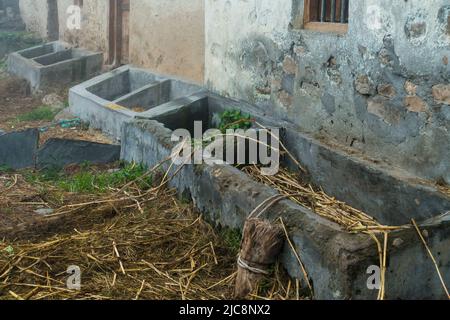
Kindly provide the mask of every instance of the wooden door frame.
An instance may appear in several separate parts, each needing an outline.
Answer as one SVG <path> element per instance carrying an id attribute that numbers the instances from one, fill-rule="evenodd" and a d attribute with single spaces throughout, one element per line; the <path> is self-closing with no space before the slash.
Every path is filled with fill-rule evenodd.
<path id="1" fill-rule="evenodd" d="M 109 29 L 108 44 L 109 48 L 108 53 L 108 63 L 115 66 L 120 66 L 122 59 L 122 49 L 123 45 L 122 40 L 123 31 L 122 8 L 122 0 L 109 0 Z"/>
<path id="2" fill-rule="evenodd" d="M 109 0 L 109 13 L 108 22 L 109 26 L 108 45 L 108 64 L 116 65 L 119 60 L 118 59 L 117 50 L 118 46 L 117 39 L 118 39 L 117 35 L 120 30 L 118 30 L 118 25 L 117 21 L 118 17 L 117 10 L 118 12 L 118 0 Z"/>

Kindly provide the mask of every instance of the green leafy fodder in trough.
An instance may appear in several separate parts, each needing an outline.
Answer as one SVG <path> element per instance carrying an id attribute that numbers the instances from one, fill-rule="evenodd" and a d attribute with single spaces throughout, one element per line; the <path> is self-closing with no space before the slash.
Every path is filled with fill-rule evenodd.
<path id="1" fill-rule="evenodd" d="M 252 121 L 251 116 L 247 114 L 243 114 L 241 110 L 227 110 L 220 115 L 220 120 L 219 129 L 223 132 L 221 133 L 226 133 L 226 130 L 231 129 L 235 130 L 240 129 L 250 129 L 253 125 Z"/>

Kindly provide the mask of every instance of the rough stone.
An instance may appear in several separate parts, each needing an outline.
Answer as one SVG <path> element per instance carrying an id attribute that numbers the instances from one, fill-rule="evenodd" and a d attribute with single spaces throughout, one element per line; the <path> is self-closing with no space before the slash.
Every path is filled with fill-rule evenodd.
<path id="1" fill-rule="evenodd" d="M 450 5 L 447 5 L 440 8 L 438 14 L 438 21 L 443 25 L 445 34 L 448 36 L 450 36 Z"/>
<path id="2" fill-rule="evenodd" d="M 88 141 L 59 139 L 49 139 L 38 151 L 36 164 L 38 168 L 49 168 L 54 167 L 61 168 L 67 165 L 74 164 L 90 163 L 95 164 L 100 164 L 111 163 L 119 160 L 121 147 L 117 145 L 112 145 L 96 143 Z"/>
<path id="3" fill-rule="evenodd" d="M 408 96 L 404 98 L 404 104 L 406 108 L 407 108 L 409 112 L 417 112 L 415 113 L 425 112 L 429 109 L 427 103 L 420 98 L 416 96 Z"/>
<path id="4" fill-rule="evenodd" d="M 37 129 L 29 129 L 24 131 L 7 133 L 0 135 L 0 166 L 5 166 L 14 169 L 19 169 L 33 167 L 35 162 L 35 154 L 38 148 L 39 132 Z"/>
<path id="5" fill-rule="evenodd" d="M 367 111 L 372 114 L 380 118 L 387 123 L 392 124 L 397 124 L 400 119 L 400 115 L 392 110 L 387 104 L 388 100 L 384 97 L 380 96 L 375 96 L 375 97 L 368 99 L 368 104 Z"/>
<path id="6" fill-rule="evenodd" d="M 43 209 L 38 209 L 33 212 L 39 215 L 46 216 L 54 213 L 54 211 L 55 210 L 51 209 L 41 208 Z"/>
<path id="7" fill-rule="evenodd" d="M 386 66 L 393 67 L 394 65 L 394 55 L 390 51 L 385 48 L 381 49 L 378 55 L 380 63 Z"/>
<path id="8" fill-rule="evenodd" d="M 414 23 L 407 27 L 407 33 L 408 37 L 417 38 L 423 36 L 425 33 L 426 35 L 426 30 L 427 26 L 425 22 L 416 22 L 418 23 Z"/>
<path id="9" fill-rule="evenodd" d="M 368 76 L 366 75 L 360 75 L 356 78 L 355 83 L 355 87 L 357 92 L 363 95 L 371 95 L 373 92 L 373 86 Z"/>
<path id="10" fill-rule="evenodd" d="M 272 88 L 269 86 L 265 86 L 263 87 L 257 87 L 256 90 L 259 94 L 266 95 L 270 95 L 272 91 Z"/>
<path id="11" fill-rule="evenodd" d="M 283 90 L 281 90 L 278 95 L 278 97 L 281 103 L 284 107 L 291 107 L 293 103 L 293 96 L 287 92 Z"/>
<path id="12" fill-rule="evenodd" d="M 289 74 L 294 75 L 297 73 L 298 67 L 294 59 L 290 56 L 286 56 L 283 62 L 283 69 L 285 73 Z"/>
<path id="13" fill-rule="evenodd" d="M 263 112 L 269 111 L 280 119 L 288 119 L 299 126 L 300 130 L 317 134 L 322 134 L 343 144 L 350 144 L 353 138 L 361 142 L 360 150 L 368 157 L 386 160 L 394 166 L 402 168 L 414 176 L 435 181 L 450 169 L 447 145 L 430 142 L 424 146 L 421 136 L 432 137 L 443 127 L 447 128 L 448 141 L 449 124 L 440 120 L 439 110 L 435 105 L 430 91 L 433 84 L 446 83 L 449 73 L 448 66 L 443 65 L 443 56 L 450 56 L 448 51 L 450 40 L 447 31 L 450 6 L 448 0 L 423 1 L 391 1 L 388 7 L 379 1 L 365 0 L 353 1 L 354 5 L 349 8 L 352 19 L 347 34 L 341 37 L 330 33 L 308 32 L 295 28 L 286 28 L 292 16 L 303 16 L 303 1 L 280 0 L 283 4 L 276 8 L 267 1 L 247 0 L 248 7 L 238 1 L 228 1 L 231 10 L 222 14 L 222 1 L 208 0 L 208 6 L 206 46 L 209 50 L 216 43 L 227 49 L 214 55 L 207 51 L 206 82 L 212 90 L 233 97 L 257 103 Z M 272 90 L 271 98 L 255 99 L 252 88 L 259 82 L 284 74 L 283 63 L 286 56 L 292 56 L 298 64 L 298 73 L 295 80 L 294 102 L 290 110 L 281 104 L 278 98 L 279 90 Z M 387 96 L 376 91 L 379 84 L 390 84 L 396 89 L 397 95 L 389 100 L 385 107 L 391 110 L 393 115 L 398 112 L 400 121 L 394 126 L 388 126 L 373 115 L 367 113 L 367 96 Z M 251 54 L 245 44 L 261 38 L 276 44 L 275 51 L 280 57 L 265 64 L 267 73 L 262 76 L 260 70 L 250 66 L 243 68 L 241 61 Z M 408 112 L 403 103 L 404 97 L 417 95 L 429 105 L 429 112 L 425 115 Z M 254 8 L 257 4 L 265 17 L 242 27 L 232 27 L 230 21 L 243 21 Z M 356 91 L 355 79 L 359 75 L 367 75 L 373 83 L 372 91 L 363 86 L 358 86 L 360 92 Z M 322 99 L 326 91 L 335 98 L 336 110 L 332 114 L 328 112 L 330 99 Z M 403 87 L 406 80 L 416 83 L 416 92 L 406 92 Z M 318 94 L 312 94 L 310 88 L 304 90 L 306 82 L 319 88 Z M 236 37 L 221 37 L 231 31 Z M 419 159 L 412 165 L 404 159 Z M 427 158 L 436 160 L 431 163 Z"/>
<path id="14" fill-rule="evenodd" d="M 271 90 L 272 92 L 276 92 L 280 90 L 282 85 L 282 80 L 280 78 L 276 77 L 274 77 L 271 81 Z"/>
<path id="15" fill-rule="evenodd" d="M 405 25 L 405 33 L 407 37 L 411 42 L 416 43 L 417 43 L 417 40 L 421 40 L 425 38 L 427 31 L 427 24 L 424 16 L 420 14 L 416 14 L 414 15 L 409 17 Z"/>
<path id="16" fill-rule="evenodd" d="M 342 83 L 343 82 L 341 73 L 338 68 L 334 67 L 330 67 L 328 68 L 327 69 L 327 74 L 329 79 L 337 85 L 341 85 Z"/>
<path id="17" fill-rule="evenodd" d="M 405 242 L 400 238 L 396 238 L 395 240 L 394 238 L 393 244 L 395 247 L 399 247 Z"/>
<path id="18" fill-rule="evenodd" d="M 450 85 L 448 84 L 440 84 L 433 86 L 432 91 L 433 96 L 436 102 L 436 103 L 445 104 L 450 104 Z"/>
<path id="19" fill-rule="evenodd" d="M 380 84 L 377 89 L 379 95 L 389 98 L 392 98 L 396 96 L 396 90 L 393 85 L 389 84 Z"/>
<path id="20" fill-rule="evenodd" d="M 417 85 L 416 85 L 412 82 L 408 80 L 407 80 L 404 85 L 404 88 L 407 94 L 411 96 L 415 96 L 417 92 Z"/>

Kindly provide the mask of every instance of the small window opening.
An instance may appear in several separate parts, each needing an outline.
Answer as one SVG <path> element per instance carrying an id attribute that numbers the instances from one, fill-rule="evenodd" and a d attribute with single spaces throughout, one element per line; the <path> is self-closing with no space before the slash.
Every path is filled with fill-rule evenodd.
<path id="1" fill-rule="evenodd" d="M 349 0 L 305 0 L 304 17 L 304 25 L 305 29 L 308 29 L 326 32 L 331 32 L 346 33 L 348 29 L 349 15 Z"/>

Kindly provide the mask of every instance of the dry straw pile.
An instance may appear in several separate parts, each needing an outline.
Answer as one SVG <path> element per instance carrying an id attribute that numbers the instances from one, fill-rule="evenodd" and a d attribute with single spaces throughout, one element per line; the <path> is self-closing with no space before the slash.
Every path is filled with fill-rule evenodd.
<path id="1" fill-rule="evenodd" d="M 49 216 L 43 217 L 22 230 L 20 239 L 13 241 L 0 240 L 0 299 L 232 299 L 236 272 L 236 253 L 230 247 L 191 205 L 180 203 L 177 199 L 174 191 L 166 188 L 165 184 L 169 178 L 165 176 L 162 181 L 149 188 L 142 188 L 142 183 L 135 181 L 100 197 L 88 195 L 82 197 L 66 194 L 49 187 L 48 192 L 58 192 L 58 197 L 71 199 Z M 290 280 L 277 265 L 272 273 L 250 297 L 257 299 L 301 299 L 299 284 Z M 74 265 L 81 268 L 81 291 L 75 291 L 67 289 L 67 268 Z M 22 179 L 17 176 L 9 176 L 8 193 L 21 194 Z M 31 192 L 27 184 L 26 193 Z M 53 231 L 50 226 L 56 226 Z"/>

